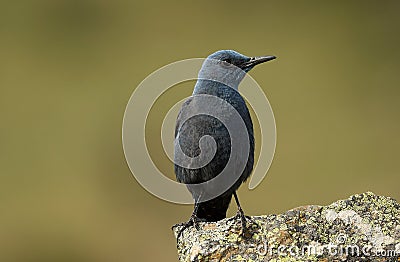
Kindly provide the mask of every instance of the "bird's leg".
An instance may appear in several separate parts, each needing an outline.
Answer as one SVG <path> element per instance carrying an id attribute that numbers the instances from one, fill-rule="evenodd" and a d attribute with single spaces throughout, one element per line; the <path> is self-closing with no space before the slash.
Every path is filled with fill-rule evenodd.
<path id="1" fill-rule="evenodd" d="M 195 203 L 194 210 L 190 218 L 190 221 L 192 221 L 192 225 L 198 230 L 200 229 L 198 223 L 198 219 L 197 215 L 199 204 L 197 200 Z"/>
<path id="2" fill-rule="evenodd" d="M 238 211 L 236 217 L 240 217 L 242 226 L 242 233 L 245 233 L 247 231 L 246 218 L 242 208 L 240 204 L 237 196 L 236 191 L 233 194 L 235 199 L 236 205 L 237 203 Z"/>
<path id="3" fill-rule="evenodd" d="M 198 223 L 199 218 L 198 220 L 197 214 L 199 206 L 199 200 L 196 200 L 195 201 L 194 209 L 190 218 L 189 221 L 186 222 L 181 224 L 182 226 L 182 227 L 179 232 L 177 236 L 177 240 L 179 240 L 180 236 L 182 235 L 183 231 L 191 226 L 193 226 L 198 230 L 200 230 Z M 200 195 L 199 199 L 200 199 L 201 195 Z"/>

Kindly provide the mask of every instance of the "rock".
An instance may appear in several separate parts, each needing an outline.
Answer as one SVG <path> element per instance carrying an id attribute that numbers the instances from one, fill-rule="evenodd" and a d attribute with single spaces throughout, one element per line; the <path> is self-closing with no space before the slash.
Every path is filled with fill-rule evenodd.
<path id="1" fill-rule="evenodd" d="M 400 204 L 391 198 L 377 195 L 369 192 L 352 196 L 346 200 L 340 200 L 328 206 L 307 206 L 296 208 L 279 215 L 253 216 L 248 223 L 249 230 L 248 234 L 242 234 L 240 220 L 233 218 L 229 218 L 216 222 L 199 222 L 199 231 L 192 226 L 184 231 L 177 243 L 179 261 L 400 261 Z M 176 238 L 181 226 L 175 224 L 173 230 Z"/>

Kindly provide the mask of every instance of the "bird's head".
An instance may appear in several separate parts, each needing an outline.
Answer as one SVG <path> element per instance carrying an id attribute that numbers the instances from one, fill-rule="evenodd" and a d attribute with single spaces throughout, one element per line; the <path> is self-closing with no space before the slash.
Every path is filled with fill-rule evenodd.
<path id="1" fill-rule="evenodd" d="M 248 72 L 258 64 L 272 60 L 276 58 L 275 56 L 248 57 L 237 52 L 232 50 L 221 50 L 212 54 L 204 61 L 201 69 L 199 73 L 199 79 L 203 79 L 215 81 L 220 82 L 237 90 L 238 86 L 245 75 Z"/>

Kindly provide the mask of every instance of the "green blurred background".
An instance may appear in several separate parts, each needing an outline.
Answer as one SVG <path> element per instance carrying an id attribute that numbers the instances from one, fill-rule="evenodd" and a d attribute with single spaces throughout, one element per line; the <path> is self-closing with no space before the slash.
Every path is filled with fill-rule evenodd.
<path id="1" fill-rule="evenodd" d="M 135 181 L 125 162 L 121 139 L 122 118 L 128 100 L 135 87 L 151 72 L 171 62 L 192 57 L 204 57 L 219 49 L 234 49 L 249 56 L 271 54 L 278 56 L 278 60 L 254 69 L 251 74 L 264 89 L 274 110 L 278 135 L 276 154 L 271 169 L 261 185 L 251 192 L 244 185 L 239 194 L 244 208 L 248 215 L 279 213 L 297 206 L 309 204 L 324 205 L 353 194 L 368 191 L 400 199 L 399 180 L 400 114 L 400 28 L 400 1 L 253 1 L 141 2 L 122 0 L 60 0 L 2 1 L 0 5 L 0 153 L 1 178 L 0 189 L 0 261 L 176 261 L 175 240 L 170 229 L 173 224 L 187 220 L 192 210 L 191 206 L 175 205 L 153 197 Z M 236 208 L 233 204 L 228 214 L 233 214 Z"/>

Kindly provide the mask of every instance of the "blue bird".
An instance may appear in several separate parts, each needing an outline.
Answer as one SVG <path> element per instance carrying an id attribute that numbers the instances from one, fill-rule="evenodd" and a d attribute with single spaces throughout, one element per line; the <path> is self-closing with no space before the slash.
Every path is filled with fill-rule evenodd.
<path id="1" fill-rule="evenodd" d="M 193 95 L 184 102 L 177 118 L 175 132 L 175 161 L 174 169 L 178 182 L 186 184 L 195 201 L 194 210 L 189 221 L 184 224 L 178 235 L 178 239 L 183 230 L 192 225 L 197 226 L 197 221 L 217 221 L 225 218 L 233 194 L 238 208 L 236 217 L 240 217 L 242 225 L 242 231 L 246 231 L 246 218 L 239 202 L 236 191 L 239 187 L 250 175 L 253 169 L 254 159 L 254 136 L 252 120 L 244 99 L 238 91 L 239 85 L 247 73 L 258 64 L 275 59 L 275 56 L 248 57 L 232 50 L 221 50 L 212 54 L 204 61 L 194 88 Z M 231 121 L 230 112 L 223 109 L 223 103 L 216 105 L 222 105 L 211 109 L 213 103 L 200 103 L 195 101 L 198 96 L 214 97 L 228 103 L 240 116 L 244 123 L 248 139 L 244 147 L 248 147 L 248 154 L 244 156 L 243 167 L 238 171 L 232 172 L 240 172 L 228 188 L 216 196 L 210 195 L 212 185 L 206 183 L 221 174 L 229 162 L 229 158 L 235 153 L 239 156 L 241 152 L 232 152 L 232 145 L 233 141 L 230 136 L 231 130 L 217 117 L 203 113 L 209 110 L 224 114 L 227 122 Z M 193 159 L 185 165 L 178 163 L 182 160 L 180 156 L 181 151 L 189 158 L 198 160 L 202 154 L 211 154 L 211 160 L 205 164 L 195 164 Z M 213 141 L 209 142 L 201 141 L 204 136 L 212 137 Z M 200 183 L 204 183 L 203 187 L 191 187 Z M 241 159 L 236 159 L 238 166 Z M 194 116 L 188 118 L 188 114 Z"/>

